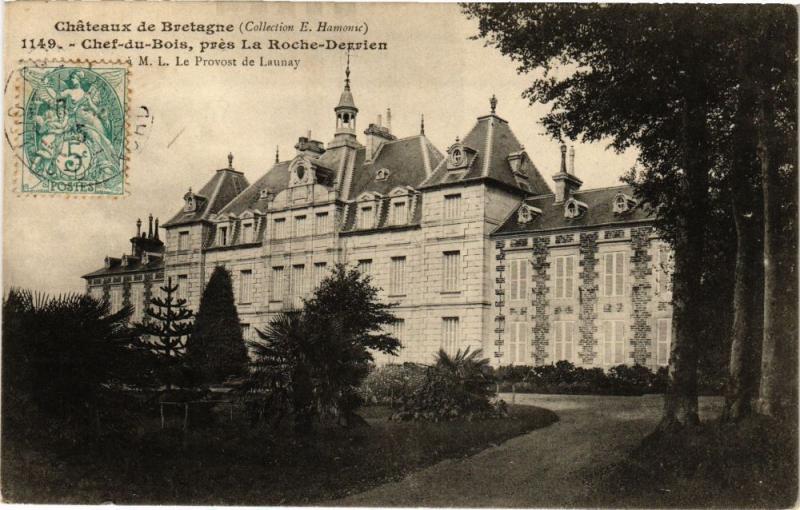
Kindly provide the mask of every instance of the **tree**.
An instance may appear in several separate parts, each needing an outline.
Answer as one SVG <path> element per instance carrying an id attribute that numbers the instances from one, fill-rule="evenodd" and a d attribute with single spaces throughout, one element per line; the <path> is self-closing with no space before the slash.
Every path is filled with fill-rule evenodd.
<path id="1" fill-rule="evenodd" d="M 127 306 L 111 314 L 107 300 L 99 301 L 85 294 L 70 294 L 53 297 L 12 287 L 3 303 L 2 395 L 3 433 L 13 430 L 23 434 L 42 432 L 57 437 L 87 428 L 98 431 L 102 414 L 115 418 L 114 413 L 107 413 L 110 402 L 122 394 L 121 389 L 127 386 L 144 386 L 149 384 L 146 353 L 139 348 L 136 335 L 126 324 L 133 308 Z"/>
<path id="2" fill-rule="evenodd" d="M 145 320 L 135 326 L 143 336 L 143 341 L 157 356 L 160 378 L 169 391 L 181 378 L 182 360 L 186 352 L 187 339 L 194 329 L 191 320 L 194 312 L 186 307 L 186 299 L 178 299 L 174 297 L 178 289 L 178 284 L 172 285 L 172 277 L 168 277 L 166 285 L 159 287 L 165 296 L 151 296 L 150 305 L 145 310 Z"/>
<path id="3" fill-rule="evenodd" d="M 187 343 L 187 359 L 190 369 L 202 382 L 214 384 L 222 383 L 231 377 L 243 375 L 248 361 L 247 349 L 243 339 L 241 326 L 235 304 L 230 272 L 218 265 L 214 270 L 203 293 L 196 317 L 193 334 Z"/>
<path id="4" fill-rule="evenodd" d="M 309 431 L 314 418 L 337 419 L 340 423 L 349 424 L 356 419 L 354 411 L 360 403 L 355 390 L 367 374 L 373 358 L 370 349 L 394 355 L 400 347 L 400 342 L 384 330 L 396 320 L 391 310 L 395 305 L 381 302 L 378 297 L 378 289 L 371 285 L 369 277 L 362 276 L 356 269 L 348 270 L 343 264 L 337 264 L 309 300 L 304 300 L 303 311 L 280 315 L 271 321 L 264 331 L 257 331 L 262 341 L 251 343 L 254 359 L 250 383 L 252 388 L 259 388 L 277 396 L 272 401 L 289 402 L 294 417 L 296 430 Z"/>

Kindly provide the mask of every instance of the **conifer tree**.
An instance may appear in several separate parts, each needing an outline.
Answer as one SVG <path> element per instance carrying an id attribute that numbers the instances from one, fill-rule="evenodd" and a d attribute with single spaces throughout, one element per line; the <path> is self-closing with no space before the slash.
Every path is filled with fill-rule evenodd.
<path id="1" fill-rule="evenodd" d="M 143 341 L 147 347 L 157 354 L 162 364 L 162 379 L 169 390 L 175 382 L 181 361 L 185 354 L 187 341 L 193 330 L 193 324 L 191 320 L 194 314 L 192 310 L 187 308 L 187 299 L 173 297 L 179 288 L 178 284 L 172 285 L 172 277 L 168 277 L 166 285 L 159 288 L 164 292 L 164 297 L 154 296 L 149 300 L 151 305 L 145 309 L 145 320 L 137 325 L 138 330 L 147 337 Z"/>
<path id="2" fill-rule="evenodd" d="M 245 345 L 235 303 L 230 273 L 223 267 L 218 266 L 214 270 L 203 293 L 196 318 L 194 332 L 187 346 L 187 360 L 193 375 L 205 383 L 221 383 L 230 377 L 242 374 L 248 361 L 247 349 Z"/>

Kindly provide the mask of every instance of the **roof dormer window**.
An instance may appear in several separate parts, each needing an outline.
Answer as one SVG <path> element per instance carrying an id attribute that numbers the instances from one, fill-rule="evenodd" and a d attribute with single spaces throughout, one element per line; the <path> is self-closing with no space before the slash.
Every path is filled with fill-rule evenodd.
<path id="1" fill-rule="evenodd" d="M 376 175 L 376 179 L 377 181 L 381 181 L 385 180 L 389 177 L 390 173 L 388 169 L 384 168 L 383 168 L 378 171 Z"/>
<path id="2" fill-rule="evenodd" d="M 565 218 L 572 219 L 580 217 L 588 208 L 587 204 L 571 198 L 566 202 L 565 207 Z"/>
<path id="3" fill-rule="evenodd" d="M 474 150 L 464 145 L 456 137 L 456 142 L 448 148 L 447 167 L 454 170 L 467 168 L 475 152 Z"/>
<path id="4" fill-rule="evenodd" d="M 195 197 L 190 188 L 188 192 L 184 196 L 185 203 L 184 208 L 184 212 L 194 212 L 196 209 L 196 201 Z"/>
<path id="5" fill-rule="evenodd" d="M 636 206 L 636 201 L 631 197 L 623 193 L 619 193 L 614 197 L 613 204 L 613 210 L 615 214 L 619 214 L 624 213 L 629 211 Z"/>
<path id="6" fill-rule="evenodd" d="M 463 149 L 457 147 L 452 150 L 450 155 L 451 163 L 455 166 L 461 166 L 464 161 L 464 156 Z"/>
<path id="7" fill-rule="evenodd" d="M 526 224 L 532 221 L 539 215 L 542 213 L 541 209 L 523 203 L 518 212 L 518 223 L 522 224 Z"/>

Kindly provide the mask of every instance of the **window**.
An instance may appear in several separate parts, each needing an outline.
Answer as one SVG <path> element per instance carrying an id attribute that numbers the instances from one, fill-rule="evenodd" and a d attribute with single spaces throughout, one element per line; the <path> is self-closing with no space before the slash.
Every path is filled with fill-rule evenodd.
<path id="1" fill-rule="evenodd" d="M 442 347 L 447 353 L 452 354 L 456 353 L 460 346 L 459 331 L 459 317 L 444 317 L 442 320 Z"/>
<path id="2" fill-rule="evenodd" d="M 306 236 L 306 215 L 295 216 L 295 229 L 294 236 L 297 237 Z"/>
<path id="3" fill-rule="evenodd" d="M 291 281 L 291 290 L 293 298 L 293 306 L 298 307 L 302 306 L 302 298 L 305 292 L 305 267 L 303 264 L 300 264 L 292 266 Z"/>
<path id="4" fill-rule="evenodd" d="M 252 270 L 241 270 L 239 274 L 239 303 L 252 303 Z"/>
<path id="5" fill-rule="evenodd" d="M 657 331 L 655 360 L 657 365 L 662 366 L 667 365 L 669 361 L 671 338 L 671 318 L 657 319 Z"/>
<path id="6" fill-rule="evenodd" d="M 389 170 L 385 168 L 382 168 L 377 172 L 376 176 L 376 180 L 380 181 L 385 180 L 387 179 L 390 174 Z"/>
<path id="7" fill-rule="evenodd" d="M 366 207 L 361 207 L 360 212 L 358 219 L 358 229 L 367 229 L 374 228 L 375 219 L 374 210 L 372 206 L 364 206 Z"/>
<path id="8" fill-rule="evenodd" d="M 178 275 L 177 278 L 176 283 L 178 287 L 176 293 L 176 299 L 188 299 L 188 275 Z"/>
<path id="9" fill-rule="evenodd" d="M 392 323 L 391 334 L 402 343 L 405 337 L 405 319 L 397 319 Z"/>
<path id="10" fill-rule="evenodd" d="M 405 201 L 399 201 L 393 203 L 392 216 L 392 225 L 402 225 L 407 223 L 408 219 L 407 217 L 408 215 Z"/>
<path id="11" fill-rule="evenodd" d="M 241 242 L 245 244 L 254 242 L 253 231 L 254 231 L 253 227 L 253 223 L 245 223 L 242 227 Z"/>
<path id="12" fill-rule="evenodd" d="M 611 253 L 604 253 L 603 258 L 604 263 L 603 265 L 604 271 L 603 284 L 603 295 L 607 297 L 622 296 L 625 294 L 624 287 L 624 273 L 625 265 L 624 252 L 613 252 Z"/>
<path id="13" fill-rule="evenodd" d="M 673 257 L 672 252 L 667 245 L 660 245 L 657 250 L 656 255 L 656 263 L 655 272 L 657 280 L 656 293 L 662 296 L 671 292 L 672 288 Z"/>
<path id="14" fill-rule="evenodd" d="M 509 277 L 509 299 L 511 300 L 526 299 L 527 295 L 528 279 L 528 259 L 517 259 L 509 261 Z"/>
<path id="15" fill-rule="evenodd" d="M 603 359 L 605 365 L 617 365 L 625 362 L 624 349 L 624 321 L 618 320 L 608 320 L 602 321 L 603 347 L 604 356 Z"/>
<path id="16" fill-rule="evenodd" d="M 111 313 L 114 313 L 118 311 L 122 308 L 122 287 L 112 287 L 110 291 L 110 297 Z"/>
<path id="17" fill-rule="evenodd" d="M 372 259 L 361 259 L 363 260 L 358 260 L 358 264 L 357 268 L 360 273 L 365 276 L 370 276 L 372 273 Z"/>
<path id="18" fill-rule="evenodd" d="M 251 341 L 254 339 L 252 338 L 253 330 L 250 324 L 244 323 L 242 323 L 241 326 L 242 336 L 243 340 L 247 341 Z"/>
<path id="19" fill-rule="evenodd" d="M 450 195 L 444 195 L 444 219 L 447 220 L 459 218 L 461 215 L 461 194 L 454 194 Z"/>
<path id="20" fill-rule="evenodd" d="M 329 213 L 327 212 L 316 213 L 316 221 L 315 230 L 317 234 L 326 232 L 330 230 L 329 219 Z"/>
<path id="21" fill-rule="evenodd" d="M 460 260 L 460 251 L 443 252 L 443 291 L 450 292 L 458 291 L 460 288 L 459 272 Z"/>
<path id="22" fill-rule="evenodd" d="M 458 148 L 453 148 L 450 156 L 452 165 L 457 166 L 462 164 L 464 160 L 464 154 L 462 149 Z"/>
<path id="23" fill-rule="evenodd" d="M 226 246 L 228 243 L 228 227 L 224 226 L 220 227 L 219 228 L 218 244 L 221 246 Z"/>
<path id="24" fill-rule="evenodd" d="M 104 292 L 102 287 L 98 286 L 99 287 L 95 287 L 91 288 L 90 293 L 89 291 L 90 296 L 97 300 L 102 300 L 104 296 Z"/>
<path id="25" fill-rule="evenodd" d="M 566 210 L 566 214 L 565 214 L 567 218 L 576 218 L 578 215 L 579 211 L 578 206 L 573 202 L 571 202 L 567 205 Z"/>
<path id="26" fill-rule="evenodd" d="M 406 257 L 391 257 L 390 278 L 390 293 L 393 295 L 401 295 L 405 293 L 405 267 Z"/>
<path id="27" fill-rule="evenodd" d="M 511 322 L 511 326 L 509 330 L 510 339 L 509 344 L 509 353 L 508 351 L 509 362 L 513 364 L 524 364 L 528 362 L 527 351 L 527 337 L 526 332 L 528 328 L 528 322 Z"/>
<path id="28" fill-rule="evenodd" d="M 319 262 L 314 264 L 314 276 L 313 274 L 314 282 L 314 288 L 318 288 L 321 284 L 326 275 L 327 270 L 327 266 L 326 262 Z"/>
<path id="29" fill-rule="evenodd" d="M 573 362 L 577 359 L 575 343 L 575 321 L 553 321 L 553 362 L 564 360 Z"/>
<path id="30" fill-rule="evenodd" d="M 130 302 L 133 308 L 133 313 L 131 317 L 131 321 L 136 322 L 140 321 L 142 319 L 144 306 L 143 299 L 143 285 L 140 284 L 136 285 L 131 285 L 130 290 Z"/>
<path id="31" fill-rule="evenodd" d="M 190 233 L 187 231 L 179 232 L 178 239 L 178 251 L 184 251 L 189 249 Z"/>
<path id="32" fill-rule="evenodd" d="M 567 255 L 565 256 L 558 256 L 554 258 L 555 266 L 555 298 L 560 299 L 573 298 L 574 294 L 575 278 L 574 279 L 575 267 L 575 255 Z"/>
<path id="33" fill-rule="evenodd" d="M 285 218 L 275 218 L 273 224 L 273 239 L 282 239 L 286 237 L 286 222 Z"/>
<path id="34" fill-rule="evenodd" d="M 276 301 L 282 301 L 284 293 L 284 269 L 282 266 L 272 267 L 272 285 L 271 300 Z"/>

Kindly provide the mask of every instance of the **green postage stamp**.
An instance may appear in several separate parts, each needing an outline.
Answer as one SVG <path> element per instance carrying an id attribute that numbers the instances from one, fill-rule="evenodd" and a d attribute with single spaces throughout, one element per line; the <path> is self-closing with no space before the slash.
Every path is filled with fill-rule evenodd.
<path id="1" fill-rule="evenodd" d="M 128 70 L 123 67 L 60 67 L 26 67 L 22 69 L 23 109 L 22 169 L 19 189 L 22 193 L 115 196 L 123 195 L 125 190 L 126 138 L 126 97 Z"/>

